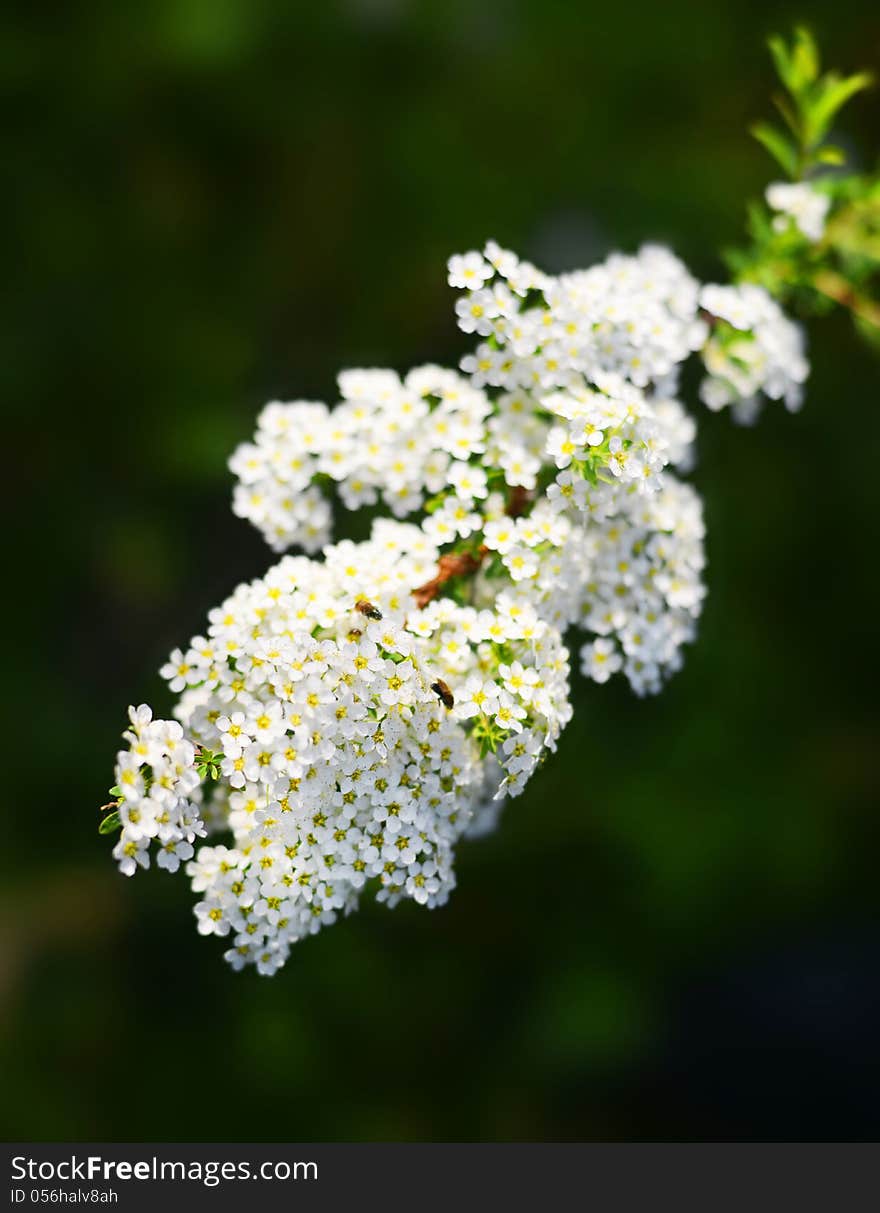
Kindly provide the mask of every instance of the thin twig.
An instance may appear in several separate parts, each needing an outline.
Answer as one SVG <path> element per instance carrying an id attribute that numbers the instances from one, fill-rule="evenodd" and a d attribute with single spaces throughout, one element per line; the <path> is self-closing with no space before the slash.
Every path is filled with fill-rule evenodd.
<path id="1" fill-rule="evenodd" d="M 473 575 L 479 568 L 487 549 L 481 546 L 476 556 L 469 552 L 459 553 L 448 553 L 441 556 L 438 561 L 438 571 L 433 579 L 410 591 L 419 609 L 423 609 L 438 596 L 443 585 L 454 577 Z"/>
<path id="2" fill-rule="evenodd" d="M 842 275 L 830 270 L 824 270 L 817 274 L 812 283 L 816 290 L 839 304 L 874 326 L 880 328 L 880 305 L 858 293 Z"/>

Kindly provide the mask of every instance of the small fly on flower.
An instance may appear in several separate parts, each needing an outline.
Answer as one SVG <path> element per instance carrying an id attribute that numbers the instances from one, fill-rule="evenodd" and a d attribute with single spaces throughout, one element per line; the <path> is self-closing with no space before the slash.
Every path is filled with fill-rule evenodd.
<path id="1" fill-rule="evenodd" d="M 454 705 L 454 696 L 447 683 L 441 679 L 437 679 L 431 686 L 431 690 L 435 692 L 439 699 L 447 709 L 452 709 Z"/>
<path id="2" fill-rule="evenodd" d="M 383 618 L 382 612 L 369 601 L 363 598 L 359 598 L 354 605 L 354 609 L 367 618 L 371 620 L 377 621 Z"/>

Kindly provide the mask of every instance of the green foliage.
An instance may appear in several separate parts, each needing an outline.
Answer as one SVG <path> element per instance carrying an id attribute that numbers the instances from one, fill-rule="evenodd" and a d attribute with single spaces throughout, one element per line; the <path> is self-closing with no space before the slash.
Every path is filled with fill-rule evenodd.
<path id="1" fill-rule="evenodd" d="M 113 810 L 106 815 L 102 820 L 98 828 L 99 835 L 108 835 L 116 832 L 121 826 L 121 820 L 118 810 Z"/>
<path id="2" fill-rule="evenodd" d="M 756 123 L 751 129 L 753 135 L 777 161 L 792 180 L 801 180 L 811 172 L 823 166 L 843 164 L 845 156 L 841 149 L 825 142 L 835 117 L 848 100 L 871 85 L 873 78 L 869 72 L 859 72 L 847 77 L 833 71 L 821 73 L 818 47 L 811 33 L 803 27 L 796 29 L 790 45 L 780 36 L 770 37 L 768 44 L 779 77 L 787 94 L 776 95 L 773 100 L 788 130 L 763 122 Z"/>
<path id="3" fill-rule="evenodd" d="M 777 128 L 767 122 L 758 122 L 751 127 L 751 133 L 777 161 L 788 175 L 793 178 L 798 176 L 798 161 L 797 152 L 791 141 Z"/>
<path id="4" fill-rule="evenodd" d="M 224 754 L 201 747 L 198 751 L 196 757 L 196 769 L 201 779 L 218 780 L 220 775 L 220 765 Z"/>
<path id="5" fill-rule="evenodd" d="M 495 723 L 494 719 L 486 715 L 480 715 L 476 721 L 472 735 L 479 745 L 481 756 L 485 758 L 488 753 L 496 753 L 499 744 L 507 734 Z"/>
<path id="6" fill-rule="evenodd" d="M 880 178 L 877 173 L 847 174 L 832 172 L 845 164 L 843 149 L 827 141 L 833 124 L 844 104 L 872 83 L 872 74 L 862 71 L 845 77 L 836 71 L 822 72 L 817 44 L 807 29 L 798 28 L 789 44 L 779 36 L 769 39 L 769 49 L 785 92 L 772 98 L 785 123 L 785 128 L 764 121 L 752 125 L 751 132 L 793 182 L 827 200 L 828 211 L 821 236 L 812 240 L 795 221 L 774 214 L 764 202 L 752 202 L 748 212 L 749 245 L 724 255 L 736 278 L 760 284 L 785 305 L 801 315 L 823 314 L 839 306 L 850 311 L 859 334 L 880 349 Z"/>

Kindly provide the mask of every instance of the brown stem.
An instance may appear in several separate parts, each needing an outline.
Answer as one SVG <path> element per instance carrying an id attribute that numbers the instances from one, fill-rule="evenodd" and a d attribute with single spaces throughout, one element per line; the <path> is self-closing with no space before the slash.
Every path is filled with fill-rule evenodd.
<path id="1" fill-rule="evenodd" d="M 476 556 L 468 552 L 460 553 L 449 553 L 439 556 L 437 574 L 427 582 L 411 591 L 418 609 L 423 609 L 438 596 L 443 585 L 454 577 L 473 575 L 479 569 L 487 549 L 481 546 Z"/>
<path id="2" fill-rule="evenodd" d="M 423 609 L 438 596 L 444 584 L 454 577 L 471 576 L 479 569 L 488 549 L 482 544 L 475 555 L 469 552 L 457 553 L 449 553 L 439 556 L 437 574 L 427 582 L 411 591 L 418 609 Z M 517 518 L 527 511 L 533 495 L 523 486 L 516 485 L 510 488 L 505 514 L 512 518 Z"/>
<path id="3" fill-rule="evenodd" d="M 880 305 L 856 292 L 850 284 L 842 275 L 830 270 L 825 270 L 817 274 L 813 281 L 815 289 L 876 327 L 880 328 Z"/>

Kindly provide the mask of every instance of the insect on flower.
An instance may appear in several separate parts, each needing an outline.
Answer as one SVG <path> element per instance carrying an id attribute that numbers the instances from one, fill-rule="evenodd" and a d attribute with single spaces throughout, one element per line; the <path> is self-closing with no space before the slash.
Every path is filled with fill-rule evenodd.
<path id="1" fill-rule="evenodd" d="M 378 621 L 383 618 L 382 612 L 370 602 L 363 598 L 359 598 L 354 605 L 354 609 L 369 619 Z"/>
<path id="2" fill-rule="evenodd" d="M 452 709 L 454 705 L 454 697 L 447 683 L 441 679 L 439 679 L 431 684 L 431 690 L 435 692 L 440 700 L 447 709 Z"/>

